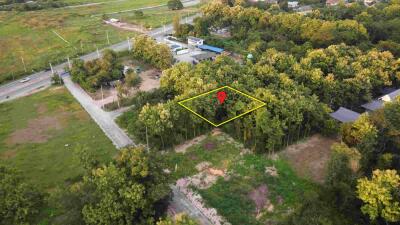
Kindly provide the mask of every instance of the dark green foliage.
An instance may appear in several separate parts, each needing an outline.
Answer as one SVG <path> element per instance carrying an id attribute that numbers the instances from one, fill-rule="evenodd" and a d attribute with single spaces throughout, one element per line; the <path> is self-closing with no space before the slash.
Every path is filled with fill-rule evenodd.
<path id="1" fill-rule="evenodd" d="M 15 170 L 6 166 L 0 165 L 0 225 L 17 224 L 29 224 L 39 212 L 40 209 L 43 204 L 43 194 L 39 192 L 36 188 L 29 184 L 24 182 L 22 176 Z"/>
<path id="2" fill-rule="evenodd" d="M 90 61 L 84 62 L 83 60 L 79 59 L 74 60 L 70 72 L 73 81 L 81 85 L 85 89 L 89 91 L 93 91 L 97 89 L 102 85 L 106 85 L 110 82 L 116 80 L 122 79 L 123 75 L 122 71 L 123 67 L 121 63 L 117 60 L 117 54 L 113 51 L 108 49 L 103 51 L 102 58 Z"/>
<path id="3" fill-rule="evenodd" d="M 166 45 L 157 43 L 153 38 L 144 35 L 140 35 L 135 38 L 134 43 L 135 43 L 132 50 L 133 56 L 134 58 L 142 60 L 152 65 L 157 68 L 162 69 L 167 69 L 172 65 L 173 57 L 169 47 Z"/>
<path id="4" fill-rule="evenodd" d="M 181 1 L 179 0 L 169 0 L 167 4 L 169 9 L 174 10 L 178 10 L 183 9 L 183 5 Z"/>
<path id="5" fill-rule="evenodd" d="M 325 193 L 309 193 L 303 197 L 303 204 L 299 207 L 283 221 L 278 224 L 283 225 L 354 225 L 350 222 L 346 218 L 339 214 L 329 202 L 325 200 L 321 197 Z"/>
<path id="6" fill-rule="evenodd" d="M 135 17 L 140 18 L 144 16 L 144 12 L 140 10 L 138 10 L 134 11 L 134 13 Z"/>
<path id="7" fill-rule="evenodd" d="M 57 201 L 65 213 L 64 217 L 57 219 L 63 224 L 114 224 L 127 225 L 132 224 L 148 225 L 153 224 L 165 212 L 170 191 L 169 186 L 169 177 L 162 171 L 163 165 L 158 158 L 154 157 L 143 148 L 131 148 L 127 149 L 122 149 L 113 161 L 106 165 L 97 165 L 96 160 L 89 156 L 83 150 L 80 154 L 85 167 L 87 171 L 82 181 L 76 183 L 70 188 L 64 191 L 53 200 Z"/>
<path id="8" fill-rule="evenodd" d="M 62 79 L 58 73 L 56 73 L 52 75 L 51 79 L 51 83 L 54 85 L 61 85 L 63 84 L 63 80 Z"/>

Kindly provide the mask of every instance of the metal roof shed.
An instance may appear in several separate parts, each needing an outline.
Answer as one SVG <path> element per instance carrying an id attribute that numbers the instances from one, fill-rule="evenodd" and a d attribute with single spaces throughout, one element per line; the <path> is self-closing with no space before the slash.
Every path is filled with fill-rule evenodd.
<path id="1" fill-rule="evenodd" d="M 400 89 L 398 89 L 396 90 L 391 92 L 387 94 L 382 96 L 377 99 L 370 102 L 362 105 L 362 107 L 370 111 L 374 111 L 383 107 L 385 102 L 391 102 L 400 95 Z"/>
<path id="2" fill-rule="evenodd" d="M 213 59 L 216 55 L 215 53 L 211 52 L 206 52 L 208 53 L 203 53 L 192 56 L 192 58 L 196 59 L 197 61 L 201 61 Z"/>
<path id="3" fill-rule="evenodd" d="M 218 54 L 221 54 L 224 50 L 224 49 L 208 45 L 199 45 L 198 48 L 204 50 L 214 52 Z"/>
<path id="4" fill-rule="evenodd" d="M 347 122 L 352 122 L 356 120 L 357 120 L 360 115 L 359 113 L 353 111 L 343 107 L 340 107 L 338 110 L 330 114 L 331 117 L 339 121 L 344 123 Z"/>

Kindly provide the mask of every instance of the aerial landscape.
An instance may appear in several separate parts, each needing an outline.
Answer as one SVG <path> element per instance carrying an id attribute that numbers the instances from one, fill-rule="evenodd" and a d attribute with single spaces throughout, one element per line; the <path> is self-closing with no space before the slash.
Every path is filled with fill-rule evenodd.
<path id="1" fill-rule="evenodd" d="M 400 225 L 400 0 L 0 0 L 0 225 L 293 225 Z"/>

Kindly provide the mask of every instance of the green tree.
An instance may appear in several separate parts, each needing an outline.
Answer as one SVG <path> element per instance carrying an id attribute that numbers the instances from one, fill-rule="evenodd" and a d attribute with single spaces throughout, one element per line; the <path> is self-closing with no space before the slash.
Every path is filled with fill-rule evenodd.
<path id="1" fill-rule="evenodd" d="M 173 218 L 167 218 L 164 220 L 160 220 L 158 223 L 157 221 L 157 225 L 199 225 L 199 223 L 192 219 L 188 216 L 185 214 L 178 214 Z"/>
<path id="2" fill-rule="evenodd" d="M 11 224 L 29 224 L 38 213 L 44 201 L 43 200 L 44 195 L 37 190 L 36 187 L 24 182 L 22 176 L 15 170 L 6 166 L 0 165 L 0 224 L 4 225 Z"/>
<path id="3" fill-rule="evenodd" d="M 158 68 L 163 70 L 168 68 L 172 65 L 173 57 L 169 47 L 164 44 L 159 44 L 154 40 L 150 36 L 140 35 L 135 37 L 134 44 L 132 51 L 133 51 L 133 56 L 138 59 L 142 60 L 153 65 Z"/>
<path id="4" fill-rule="evenodd" d="M 371 220 L 375 220 L 380 217 L 384 219 L 389 222 L 396 222 L 400 221 L 400 198 L 399 194 L 400 190 L 400 177 L 395 170 L 375 170 L 371 179 L 366 178 L 362 178 L 358 180 L 357 188 L 357 192 L 358 196 L 365 204 L 361 207 L 362 212 L 370 217 Z"/>
<path id="5" fill-rule="evenodd" d="M 127 148 L 120 151 L 114 162 L 92 170 L 91 174 L 84 177 L 83 185 L 85 186 L 85 197 L 88 201 L 84 206 L 82 212 L 83 217 L 86 224 L 119 224 L 123 225 L 128 224 L 154 224 L 158 212 L 163 210 L 157 208 L 165 201 L 169 194 L 168 177 L 162 171 L 161 164 L 142 148 Z"/>
<path id="6" fill-rule="evenodd" d="M 342 140 L 350 147 L 356 147 L 360 152 L 362 156 L 361 162 L 361 166 L 363 171 L 367 171 L 372 165 L 373 156 L 376 151 L 376 146 L 378 142 L 378 131 L 375 125 L 371 121 L 367 114 L 362 114 L 354 123 L 348 124 L 344 124 L 342 128 Z"/>
<path id="7" fill-rule="evenodd" d="M 128 70 L 128 71 L 125 77 L 125 84 L 129 87 L 138 87 L 141 82 L 141 78 L 136 72 L 132 70 Z"/>

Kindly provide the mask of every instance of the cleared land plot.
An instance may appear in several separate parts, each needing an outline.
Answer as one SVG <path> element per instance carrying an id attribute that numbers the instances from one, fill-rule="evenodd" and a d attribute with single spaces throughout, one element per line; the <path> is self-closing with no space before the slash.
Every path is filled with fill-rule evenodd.
<path id="1" fill-rule="evenodd" d="M 306 140 L 297 144 L 293 144 L 280 153 L 284 158 L 286 158 L 295 169 L 299 176 L 307 177 L 317 182 L 322 183 L 324 180 L 326 169 L 327 163 L 330 157 L 331 153 L 331 147 L 337 140 L 330 138 L 324 137 L 320 135 L 314 135 Z"/>
<path id="2" fill-rule="evenodd" d="M 164 155 L 168 168 L 177 179 L 183 177 L 192 176 L 199 173 L 201 165 L 208 165 L 207 173 L 212 175 L 205 175 L 210 177 L 211 185 L 201 184 L 203 188 L 195 188 L 210 208 L 215 208 L 221 216 L 225 217 L 231 224 L 235 225 L 272 224 L 302 202 L 301 197 L 303 193 L 315 188 L 314 184 L 304 179 L 298 177 L 286 161 L 282 159 L 272 160 L 268 159 L 263 155 L 256 155 L 251 153 L 243 154 L 249 151 L 242 148 L 244 147 L 225 134 L 216 134 L 208 136 L 203 140 L 186 149 L 185 153 L 170 152 Z M 213 175 L 217 177 L 216 181 L 211 179 Z M 177 165 L 177 170 L 175 173 L 175 165 Z"/>
<path id="3" fill-rule="evenodd" d="M 89 116 L 73 98 L 63 86 L 56 88 L 52 88 L 36 94 L 6 103 L 0 104 L 0 163 L 14 166 L 23 173 L 28 180 L 44 190 L 50 191 L 71 181 L 77 179 L 82 174 L 83 170 L 76 155 L 76 150 L 81 147 L 85 148 L 98 159 L 102 161 L 110 160 L 116 151 L 110 140 L 105 136 L 97 125 L 93 122 Z"/>

